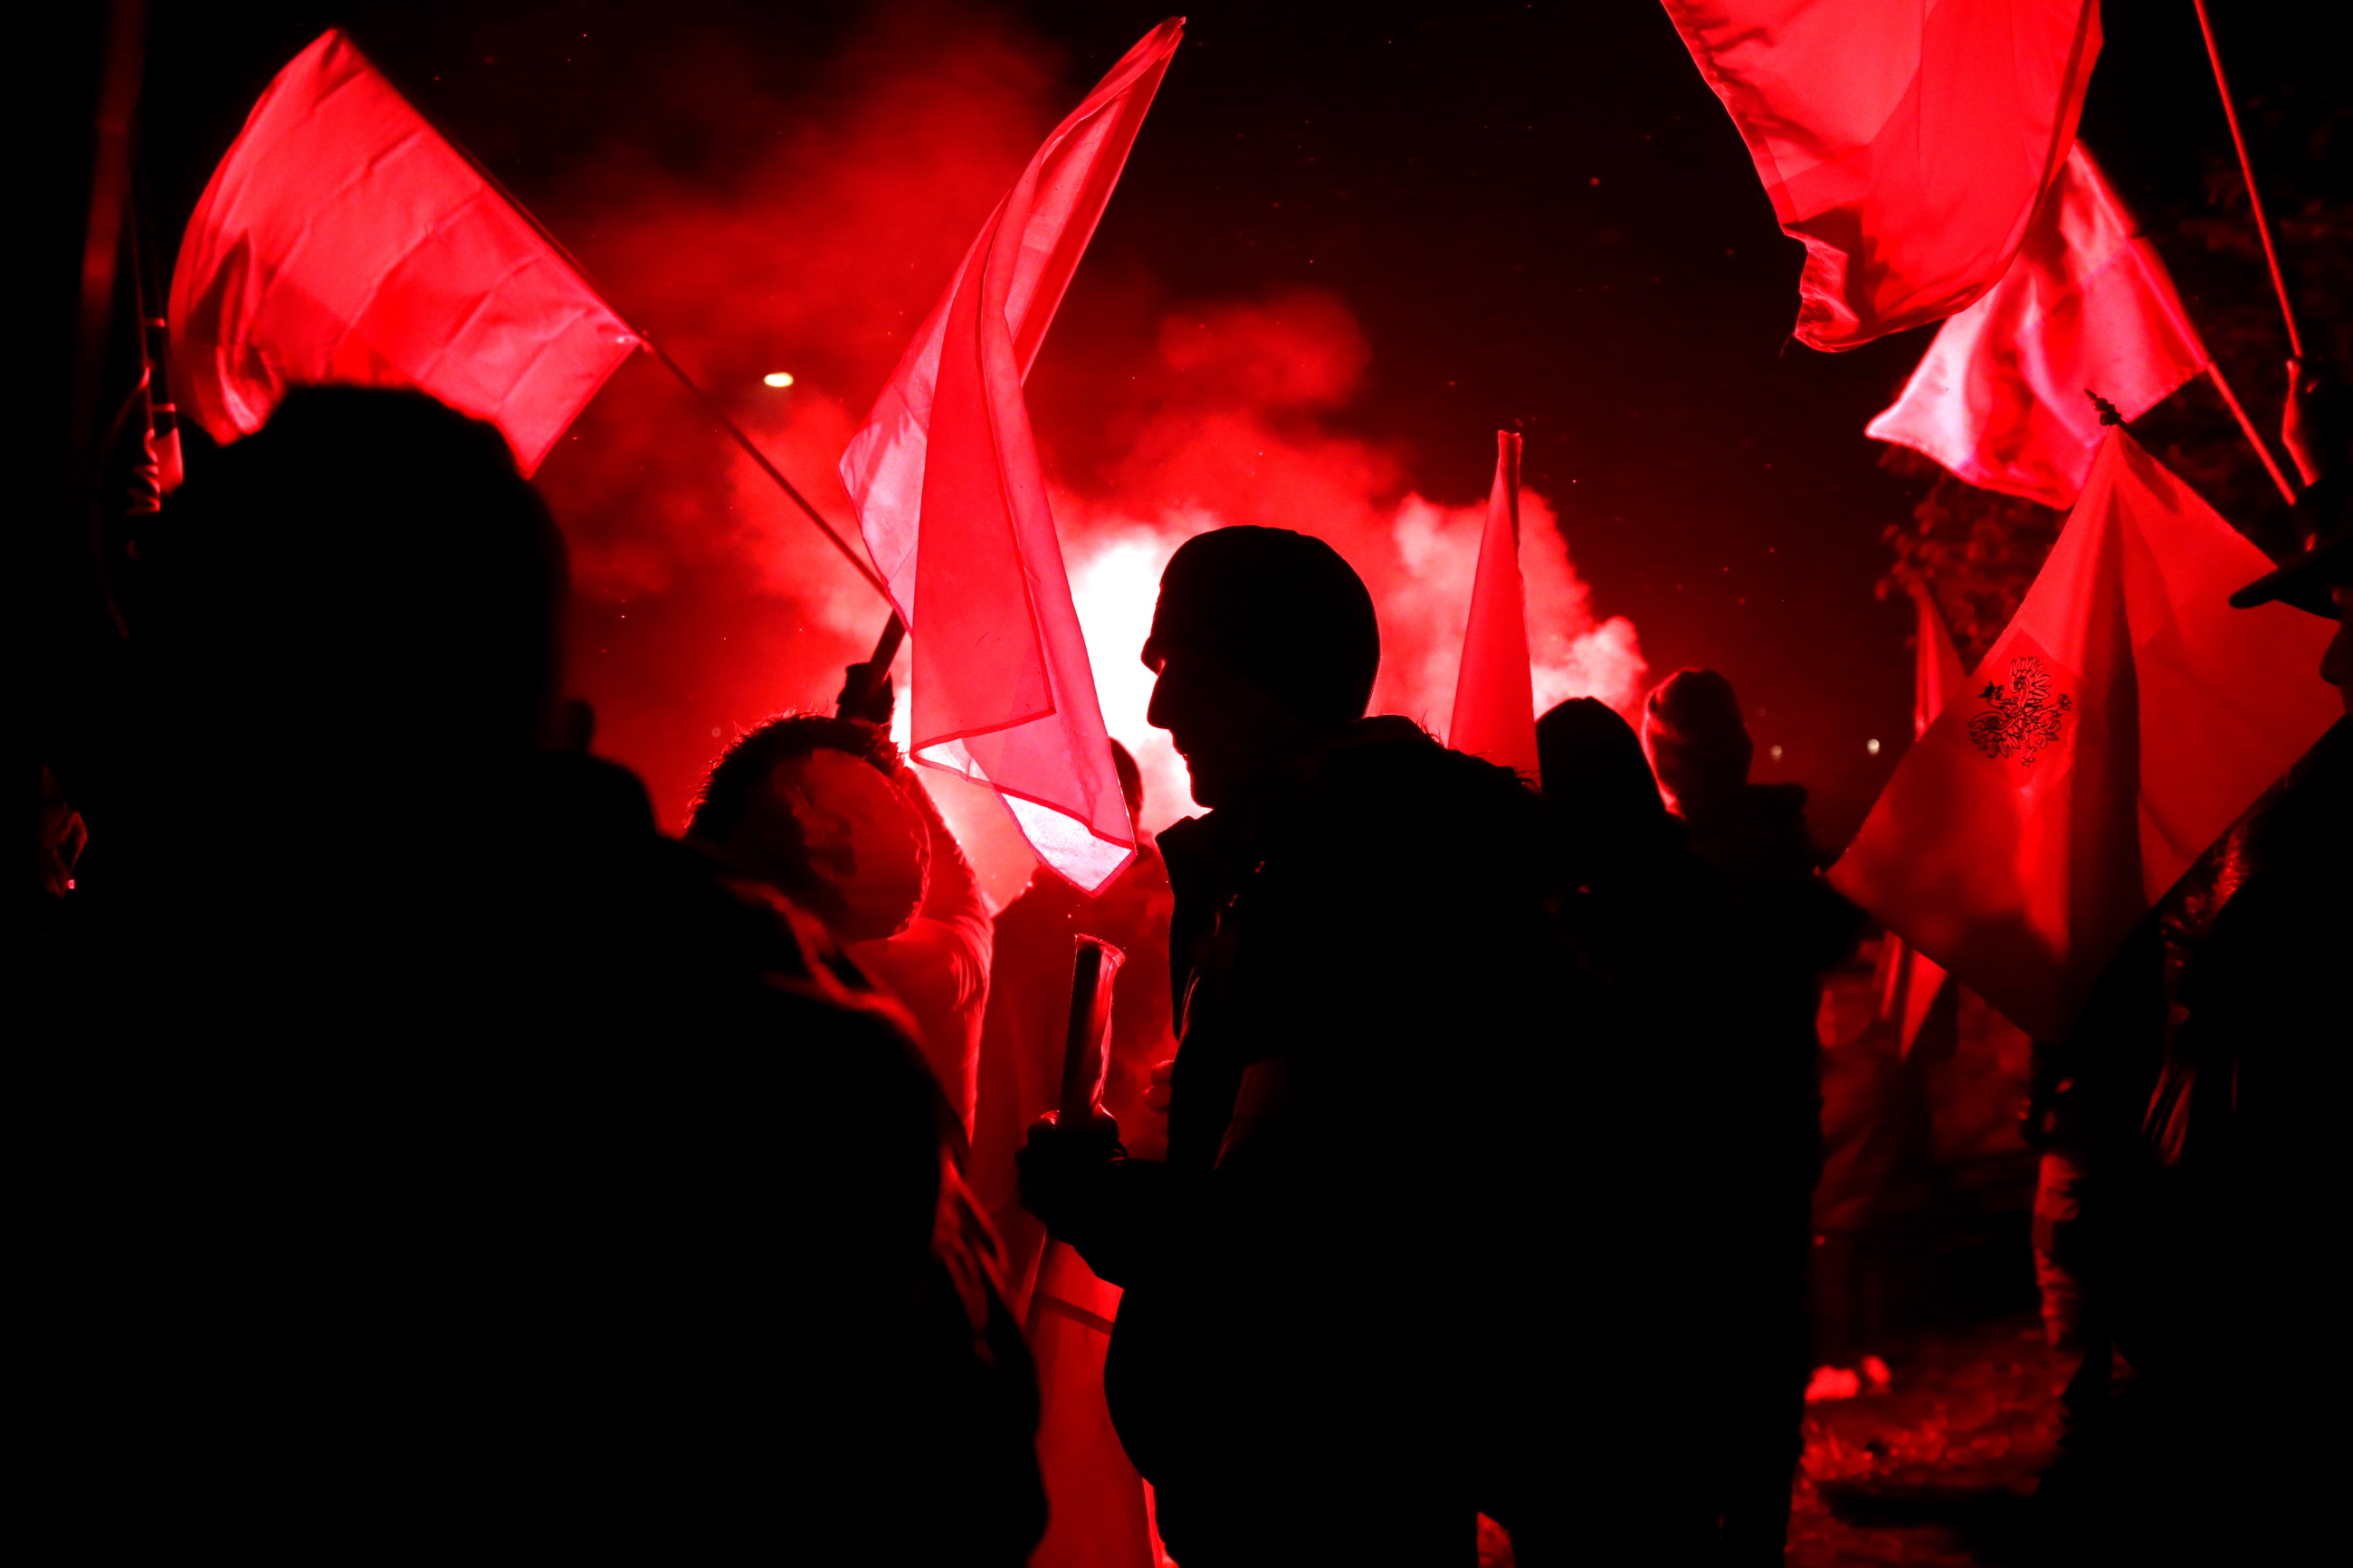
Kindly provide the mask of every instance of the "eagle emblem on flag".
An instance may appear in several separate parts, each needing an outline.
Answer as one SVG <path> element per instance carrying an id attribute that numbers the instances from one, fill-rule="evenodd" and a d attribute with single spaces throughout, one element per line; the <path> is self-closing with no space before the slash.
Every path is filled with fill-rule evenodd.
<path id="1" fill-rule="evenodd" d="M 1989 759 L 2004 760 L 2015 756 L 2022 767 L 2031 768 L 2041 752 L 2058 739 L 2064 716 L 2072 710 L 2072 698 L 2065 693 L 2052 695 L 2052 676 L 2041 659 L 2028 655 L 2011 660 L 2008 687 L 1998 681 L 1989 682 L 1978 695 L 1988 710 L 1970 721 L 1967 731 L 1972 742 Z"/>

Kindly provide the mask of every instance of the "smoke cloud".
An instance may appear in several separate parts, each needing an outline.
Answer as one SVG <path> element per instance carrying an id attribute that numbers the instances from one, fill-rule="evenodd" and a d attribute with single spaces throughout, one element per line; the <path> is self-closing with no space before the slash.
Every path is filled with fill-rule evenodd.
<path id="1" fill-rule="evenodd" d="M 722 168 L 662 163 L 630 140 L 590 156 L 543 211 L 618 306 L 697 375 L 823 511 L 849 531 L 852 514 L 834 470 L 840 451 L 988 210 L 1078 90 L 1047 52 L 1001 22 L 925 8 L 889 12 L 827 64 L 816 87 L 754 117 L 731 101 L 726 122 L 770 127 L 758 145 L 733 147 Z M 1483 496 L 1455 506 L 1417 493 L 1398 453 L 1335 429 L 1375 354 L 1344 300 L 1317 290 L 1187 303 L 1162 280 L 1116 296 L 1130 319 L 1105 331 L 1064 320 L 1049 338 L 1032 395 L 1067 564 L 1110 729 L 1145 766 L 1149 828 L 1193 810 L 1179 760 L 1145 720 L 1152 679 L 1137 660 L 1166 558 L 1194 532 L 1239 522 L 1293 528 L 1326 538 L 1365 575 L 1381 618 L 1385 658 L 1374 706 L 1445 730 L 1484 511 Z M 541 472 L 571 541 L 575 579 L 573 684 L 599 711 L 599 749 L 641 772 L 666 826 L 679 826 L 707 762 L 729 738 L 776 711 L 828 705 L 847 662 L 864 657 L 888 610 L 812 527 L 658 368 L 640 358 L 614 378 Z M 1523 490 L 1523 548 L 1539 705 L 1590 694 L 1630 713 L 1645 670 L 1633 625 L 1596 616 L 1547 498 Z M 1031 861 L 999 807 L 982 792 L 934 773 L 926 778 L 997 897 L 1017 889 Z M 683 72 L 672 98 L 684 117 L 730 78 Z"/>
<path id="2" fill-rule="evenodd" d="M 1258 300 L 1175 307 L 1161 318 L 1155 347 L 1165 391 L 1099 491 L 1058 491 L 1054 502 L 1109 728 L 1144 763 L 1150 795 L 1145 826 L 1155 828 L 1191 809 L 1179 759 L 1144 721 L 1152 679 L 1137 661 L 1163 563 L 1183 540 L 1209 528 L 1245 523 L 1293 529 L 1325 538 L 1365 576 L 1381 621 L 1383 660 L 1374 710 L 1409 715 L 1442 736 L 1450 714 L 1486 502 L 1449 506 L 1413 491 L 1395 453 L 1324 429 L 1319 416 L 1345 409 L 1372 356 L 1345 303 L 1325 292 L 1293 291 Z M 1639 700 L 1644 668 L 1634 626 L 1621 616 L 1597 622 L 1552 506 L 1541 493 L 1523 489 L 1523 555 L 1539 708 L 1575 695 L 1595 695 L 1628 712 Z M 1125 380 L 1134 369 L 1111 364 L 1104 373 Z"/>

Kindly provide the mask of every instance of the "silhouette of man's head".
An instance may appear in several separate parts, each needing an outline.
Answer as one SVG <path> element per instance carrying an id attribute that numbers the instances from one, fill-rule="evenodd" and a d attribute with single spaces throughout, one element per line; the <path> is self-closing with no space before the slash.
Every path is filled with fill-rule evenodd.
<path id="1" fill-rule="evenodd" d="M 147 556 L 145 611 L 136 627 L 170 689 L 213 739 L 275 752 L 346 748 L 369 737 L 391 763 L 403 755 L 424 762 L 530 748 L 542 739 L 560 682 L 562 624 L 567 581 L 564 543 L 542 500 L 521 476 L 499 431 L 417 393 L 323 386 L 290 391 L 263 431 L 222 451 L 172 500 Z"/>
<path id="2" fill-rule="evenodd" d="M 1537 722 L 1536 734 L 1543 790 L 1547 799 L 1568 809 L 1590 812 L 1613 820 L 1664 816 L 1665 807 L 1641 740 L 1623 718 L 1599 699 L 1585 697 L 1567 700 L 1546 712 Z"/>
<path id="3" fill-rule="evenodd" d="M 1613 853 L 1648 841 L 1669 823 L 1666 809 L 1640 739 L 1625 720 L 1599 700 L 1588 697 L 1567 700 L 1546 712 L 1537 722 L 1536 734 L 1543 792 L 1558 825 L 1575 875 L 1589 875 Z"/>
<path id="4" fill-rule="evenodd" d="M 841 943 L 877 940 L 903 931 L 922 905 L 928 871 L 928 841 L 923 818 L 903 791 L 919 786 L 900 780 L 897 752 L 881 730 L 860 720 L 794 714 L 770 721 L 740 737 L 712 766 L 694 807 L 688 831 L 812 911 Z"/>
<path id="5" fill-rule="evenodd" d="M 1643 738 L 1657 777 L 1684 815 L 1731 795 L 1746 784 L 1754 748 L 1731 683 L 1717 671 L 1684 668 L 1652 690 L 1645 705 Z"/>
<path id="6" fill-rule="evenodd" d="M 1231 527 L 1196 536 L 1178 548 L 1165 571 L 1152 629 L 1143 651 L 1144 662 L 1158 675 L 1148 718 L 1167 731 L 1188 766 L 1195 800 L 1213 808 L 1239 798 L 1287 759 L 1365 714 L 1379 663 L 1379 635 L 1371 596 L 1352 567 L 1325 542 L 1297 532 L 1258 527 Z"/>

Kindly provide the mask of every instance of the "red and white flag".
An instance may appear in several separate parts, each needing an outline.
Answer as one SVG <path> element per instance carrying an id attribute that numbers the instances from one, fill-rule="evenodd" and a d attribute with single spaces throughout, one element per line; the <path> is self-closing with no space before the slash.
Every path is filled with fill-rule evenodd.
<path id="1" fill-rule="evenodd" d="M 2205 368 L 2210 357 L 2182 307 L 2162 262 L 2080 143 L 2073 151 L 2005 278 L 1973 306 L 1945 322 L 1896 402 L 1867 426 L 1867 435 L 1921 451 L 1971 484 L 2064 509 L 2074 503 L 2103 437 L 2100 415 L 2087 390 L 2112 404 L 2126 421 L 2137 417 Z"/>
<path id="2" fill-rule="evenodd" d="M 1526 623 L 1525 588 L 1519 563 L 1519 471 L 1523 437 L 1513 432 L 1498 432 L 1498 454 L 1472 591 L 1448 738 L 1450 747 L 1513 769 L 1533 781 L 1538 774 L 1532 665 Z"/>
<path id="3" fill-rule="evenodd" d="M 260 429 L 290 385 L 334 383 L 417 389 L 501 428 L 526 475 L 640 340 L 488 178 L 437 132 L 338 30 L 322 35 L 274 78 L 209 183 L 190 220 L 174 270 L 168 314 L 179 406 L 222 444 Z"/>
<path id="4" fill-rule="evenodd" d="M 1133 857 L 1134 841 L 1065 571 L 1020 387 L 1182 35 L 1182 18 L 1170 18 L 1134 47 L 1047 140 L 984 226 L 844 454 L 839 467 L 867 545 L 913 640 L 910 751 L 917 762 L 961 773 L 997 791 L 1041 858 L 1087 891 L 1100 888 Z"/>
<path id="5" fill-rule="evenodd" d="M 1879 994 L 1879 1016 L 1897 1028 L 1901 1054 L 1908 1055 L 1946 979 L 1945 969 L 1892 931 L 1883 936 L 1876 980 Z M 1915 685 L 1913 726 L 1915 743 L 1960 689 L 1965 677 L 1954 642 L 1925 584 L 1915 580 L 1909 585 L 1916 614 Z"/>
<path id="6" fill-rule="evenodd" d="M 1783 229 L 1808 247 L 1795 337 L 1814 349 L 1841 350 L 1948 316 L 1968 307 L 2001 279 L 2073 140 L 2084 92 L 2102 41 L 2097 0 L 1942 0 L 1936 4 L 1861 0 L 1662 0 L 1701 71 L 1736 122 Z"/>
<path id="7" fill-rule="evenodd" d="M 2230 592 L 2271 566 L 2264 556 L 2120 429 L 2111 429 L 2063 531 L 2021 606 L 1957 700 L 1950 702 L 1905 758 L 1830 880 L 2038 1039 L 2063 1037 L 2094 982 L 2136 921 L 2221 832 L 2341 715 L 2341 702 L 2316 672 L 2333 625 L 2280 604 L 2233 611 Z"/>

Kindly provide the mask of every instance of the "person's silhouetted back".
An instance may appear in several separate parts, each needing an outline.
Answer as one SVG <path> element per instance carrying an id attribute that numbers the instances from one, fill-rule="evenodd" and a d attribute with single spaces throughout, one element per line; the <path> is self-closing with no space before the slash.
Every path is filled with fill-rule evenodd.
<path id="1" fill-rule="evenodd" d="M 384 1553 L 706 1555 L 809 1546 L 886 1560 L 1020 1562 L 1040 1522 L 1020 1340 L 965 1284 L 940 1093 L 897 1016 L 843 993 L 812 954 L 823 933 L 782 900 L 657 832 L 638 781 L 611 763 L 551 752 L 565 593 L 563 542 L 496 431 L 414 395 L 317 388 L 290 393 L 267 429 L 225 451 L 175 499 L 147 551 L 132 635 L 148 678 L 142 810 L 119 877 L 91 889 L 95 946 L 83 962 L 107 983 L 72 1115 L 88 1134 L 94 1300 L 75 1355 L 90 1385 L 74 1436 L 111 1497 L 142 1500 L 90 1515 L 130 1556 L 234 1552 L 264 1563 Z M 980 1458 L 943 1465 L 942 1430 Z"/>
<path id="2" fill-rule="evenodd" d="M 1599 700 L 1577 698 L 1554 708 L 1537 724 L 1543 786 L 1557 839 L 1564 918 L 1580 947 L 1613 984 L 1620 1048 L 1583 1064 L 1583 1082 L 1611 1114 L 1596 1118 L 1564 1156 L 1583 1191 L 1615 1196 L 1595 1206 L 1595 1250 L 1609 1258 L 1610 1298 L 1585 1387 L 1598 1399 L 1622 1411 L 1628 1438 L 1586 1461 L 1640 1521 L 1612 1549 L 1661 1565 L 1778 1561 L 1793 1464 L 1804 1346 L 1790 1279 L 1788 1194 L 1776 1173 L 1788 1140 L 1805 1134 L 1803 1101 L 1793 1108 L 1775 1053 L 1760 1047 L 1757 953 L 1725 875 L 1690 849 L 1631 726 Z"/>
<path id="3" fill-rule="evenodd" d="M 1725 1329 L 1739 1337 L 1733 1361 L 1744 1381 L 1726 1440 L 1736 1453 L 1724 1501 L 1721 1549 L 1725 1562 L 1781 1562 L 1808 1363 L 1806 1273 L 1811 1237 L 1810 1200 L 1821 1166 L 1818 1014 L 1823 972 L 1854 948 L 1860 914 L 1823 881 L 1805 819 L 1803 786 L 1749 783 L 1754 747 L 1730 681 L 1713 670 L 1683 670 L 1655 688 L 1645 703 L 1643 742 L 1694 854 L 1720 876 L 1728 894 L 1736 982 L 1720 1060 L 1727 1090 L 1715 1129 L 1717 1168 L 1740 1177 L 1725 1185 L 1720 1287 L 1748 1304 Z"/>

